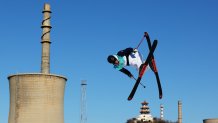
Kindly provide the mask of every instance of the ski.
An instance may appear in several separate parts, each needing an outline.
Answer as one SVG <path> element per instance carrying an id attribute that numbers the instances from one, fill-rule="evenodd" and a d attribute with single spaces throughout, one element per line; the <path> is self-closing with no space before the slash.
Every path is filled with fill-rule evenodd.
<path id="1" fill-rule="evenodd" d="M 159 99 L 161 99 L 163 95 L 162 93 L 162 89 L 160 80 L 158 72 L 155 61 L 154 56 L 152 53 L 151 59 L 151 63 L 150 67 L 153 72 L 154 72 L 157 82 L 159 93 Z M 144 34 L 144 38 L 145 36 L 148 44 L 149 50 L 152 50 L 152 47 L 150 39 L 148 32 L 145 32 Z"/>
<path id="2" fill-rule="evenodd" d="M 136 91 L 143 75 L 148 65 L 148 64 L 150 61 L 152 57 L 158 42 L 159 41 L 155 40 L 152 45 L 148 55 L 145 62 L 143 63 L 139 72 L 139 75 L 131 92 L 128 98 L 129 101 L 133 99 L 131 98 L 133 98 Z"/>

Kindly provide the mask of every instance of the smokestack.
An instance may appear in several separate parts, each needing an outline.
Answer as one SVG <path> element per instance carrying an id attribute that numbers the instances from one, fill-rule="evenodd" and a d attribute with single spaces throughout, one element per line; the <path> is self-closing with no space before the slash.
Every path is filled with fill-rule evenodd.
<path id="1" fill-rule="evenodd" d="M 164 115 L 163 112 L 164 108 L 162 104 L 160 106 L 160 119 L 163 120 L 164 119 Z"/>
<path id="2" fill-rule="evenodd" d="M 49 74 L 50 72 L 50 42 L 51 44 L 50 39 L 50 31 L 52 27 L 51 28 L 50 21 L 50 12 L 51 14 L 50 6 L 49 4 L 45 4 L 44 6 L 43 15 L 44 15 L 41 28 L 42 28 L 43 32 L 41 37 L 42 49 L 41 67 L 41 73 L 44 73 Z"/>
<path id="3" fill-rule="evenodd" d="M 180 101 L 178 101 L 178 123 L 182 123 L 182 102 Z"/>

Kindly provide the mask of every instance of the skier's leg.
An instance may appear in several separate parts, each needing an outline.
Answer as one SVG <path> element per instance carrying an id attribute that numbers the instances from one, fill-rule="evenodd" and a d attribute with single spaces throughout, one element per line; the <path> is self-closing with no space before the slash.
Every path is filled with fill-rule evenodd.
<path id="1" fill-rule="evenodd" d="M 133 65 L 139 72 L 139 69 L 142 63 L 143 63 L 142 58 L 139 53 L 140 52 L 134 52 L 136 53 L 132 53 L 129 58 L 129 63 L 132 67 Z"/>

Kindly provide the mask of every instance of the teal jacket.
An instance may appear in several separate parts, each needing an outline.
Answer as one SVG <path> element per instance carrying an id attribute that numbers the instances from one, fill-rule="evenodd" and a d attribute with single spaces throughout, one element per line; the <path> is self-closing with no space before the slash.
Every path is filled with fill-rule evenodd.
<path id="1" fill-rule="evenodd" d="M 126 69 L 124 67 L 129 65 L 129 61 L 128 58 L 130 54 L 134 51 L 133 48 L 127 48 L 123 50 L 122 50 L 117 53 L 118 54 L 114 56 L 117 56 L 119 63 L 119 65 L 114 65 L 114 67 L 115 69 L 120 71 L 130 77 L 133 77 L 133 75 Z M 126 56 L 126 62 L 125 60 L 124 56 L 125 58 Z"/>

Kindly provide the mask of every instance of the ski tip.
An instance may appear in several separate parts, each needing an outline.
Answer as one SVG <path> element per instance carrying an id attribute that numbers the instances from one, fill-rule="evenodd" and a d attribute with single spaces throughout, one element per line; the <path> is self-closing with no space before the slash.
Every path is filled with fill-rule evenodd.
<path id="1" fill-rule="evenodd" d="M 148 36 L 148 32 L 144 32 L 144 35 L 145 37 Z"/>
<path id="2" fill-rule="evenodd" d="M 131 101 L 133 99 L 130 97 L 128 97 L 128 101 Z"/>
<path id="3" fill-rule="evenodd" d="M 161 96 L 160 94 L 159 99 L 162 99 L 162 95 Z"/>
<path id="4" fill-rule="evenodd" d="M 158 40 L 155 40 L 153 42 L 156 46 L 158 42 Z"/>

